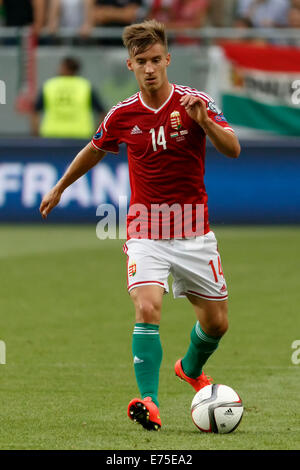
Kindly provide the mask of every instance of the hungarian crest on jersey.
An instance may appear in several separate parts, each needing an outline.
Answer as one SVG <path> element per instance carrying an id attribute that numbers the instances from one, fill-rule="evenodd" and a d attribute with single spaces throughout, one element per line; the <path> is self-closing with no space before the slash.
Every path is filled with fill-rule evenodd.
<path id="1" fill-rule="evenodd" d="M 170 114 L 170 118 L 171 126 L 172 128 L 178 130 L 182 127 L 182 123 L 180 113 L 179 111 L 174 111 Z"/>

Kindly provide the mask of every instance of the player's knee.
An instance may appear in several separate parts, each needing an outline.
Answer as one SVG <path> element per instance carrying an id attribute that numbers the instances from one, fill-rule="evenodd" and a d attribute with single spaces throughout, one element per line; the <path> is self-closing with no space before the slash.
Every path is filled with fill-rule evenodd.
<path id="1" fill-rule="evenodd" d="M 228 328 L 228 320 L 227 316 L 224 316 L 220 315 L 213 320 L 210 325 L 211 336 L 217 337 L 221 337 L 227 332 Z"/>
<path id="2" fill-rule="evenodd" d="M 223 308 L 221 308 L 214 312 L 206 326 L 207 333 L 212 336 L 217 337 L 222 337 L 227 331 L 229 326 L 227 312 L 227 308 L 221 307 Z"/>
<path id="3" fill-rule="evenodd" d="M 146 299 L 142 299 L 137 303 L 136 308 L 136 319 L 137 323 L 159 323 L 160 317 L 160 305 L 158 304 L 154 301 Z"/>
<path id="4" fill-rule="evenodd" d="M 228 328 L 228 319 L 226 318 L 224 318 L 218 322 L 215 323 L 215 325 L 213 325 L 213 330 L 214 334 L 211 336 L 220 337 L 221 337 L 227 332 Z"/>
<path id="5" fill-rule="evenodd" d="M 226 332 L 228 329 L 228 322 L 224 322 L 220 323 L 211 323 L 204 328 L 206 333 L 211 336 L 218 338 L 222 337 Z"/>

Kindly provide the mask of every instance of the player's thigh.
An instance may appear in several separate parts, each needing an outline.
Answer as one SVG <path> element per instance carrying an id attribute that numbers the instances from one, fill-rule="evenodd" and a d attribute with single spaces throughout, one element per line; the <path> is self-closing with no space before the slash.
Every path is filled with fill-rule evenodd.
<path id="1" fill-rule="evenodd" d="M 227 331 L 228 327 L 228 300 L 221 300 L 219 301 L 203 299 L 197 296 L 187 294 L 186 296 L 193 306 L 197 318 L 201 326 L 205 332 L 209 335 L 217 337 L 221 336 Z"/>
<path id="2" fill-rule="evenodd" d="M 190 294 L 208 301 L 215 301 L 219 302 L 228 298 L 227 286 L 222 269 L 220 255 L 218 249 L 216 237 L 212 231 L 203 236 L 192 239 L 178 240 L 174 247 L 174 257 L 175 261 L 172 267 L 172 272 L 174 280 L 172 288 L 173 292 L 175 298 Z"/>
<path id="3" fill-rule="evenodd" d="M 154 286 L 162 287 L 167 294 L 169 290 L 168 279 L 170 271 L 170 262 L 166 252 L 160 245 L 153 240 L 145 239 L 130 239 L 125 244 L 123 249 L 127 256 L 127 286 L 129 294 L 133 288 L 155 285 Z"/>
<path id="4" fill-rule="evenodd" d="M 164 293 L 165 289 L 163 287 L 155 285 L 147 285 L 133 288 L 130 292 L 130 296 L 132 300 L 135 307 L 136 323 L 145 323 L 158 324 L 160 323 L 162 303 Z"/>

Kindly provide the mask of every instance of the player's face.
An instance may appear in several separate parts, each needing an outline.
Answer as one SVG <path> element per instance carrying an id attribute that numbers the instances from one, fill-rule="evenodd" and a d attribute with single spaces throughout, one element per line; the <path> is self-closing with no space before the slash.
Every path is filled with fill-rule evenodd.
<path id="1" fill-rule="evenodd" d="M 128 69 L 134 72 L 136 79 L 141 90 L 144 90 L 150 92 L 155 92 L 168 82 L 167 75 L 167 68 L 170 62 L 170 55 L 162 44 L 156 43 L 145 51 L 139 54 L 130 57 L 127 61 Z"/>

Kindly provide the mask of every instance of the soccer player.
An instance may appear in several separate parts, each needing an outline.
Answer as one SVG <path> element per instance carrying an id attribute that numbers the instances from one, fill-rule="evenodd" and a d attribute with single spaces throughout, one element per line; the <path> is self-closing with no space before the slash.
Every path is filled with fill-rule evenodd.
<path id="1" fill-rule="evenodd" d="M 127 276 L 128 290 L 134 305 L 136 315 L 132 341 L 133 360 L 136 378 L 141 397 L 132 399 L 128 407 L 128 417 L 149 430 L 158 430 L 161 426 L 158 397 L 159 373 L 162 355 L 159 331 L 163 295 L 168 291 L 168 277 L 171 272 L 174 280 L 172 288 L 174 297 L 186 296 L 195 313 L 197 321 L 191 333 L 189 346 L 184 357 L 176 361 L 174 374 L 188 383 L 197 391 L 212 382 L 203 372 L 203 366 L 218 346 L 220 340 L 228 328 L 227 307 L 228 292 L 222 269 L 215 236 L 209 227 L 206 190 L 204 184 L 205 142 L 207 136 L 218 151 L 231 158 L 237 158 L 241 150 L 236 135 L 210 96 L 195 89 L 170 83 L 167 76 L 167 69 L 170 63 L 165 26 L 153 20 L 142 23 L 130 25 L 124 29 L 123 42 L 128 51 L 127 66 L 135 75 L 140 91 L 112 108 L 105 117 L 92 140 L 75 158 L 63 176 L 49 193 L 43 198 L 40 208 L 43 219 L 57 205 L 64 190 L 101 160 L 107 152 L 118 153 L 120 143 L 127 144 L 131 197 L 127 225 L 128 238 L 124 246 L 124 251 L 127 255 Z"/>

